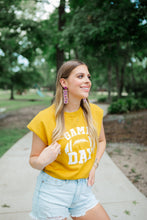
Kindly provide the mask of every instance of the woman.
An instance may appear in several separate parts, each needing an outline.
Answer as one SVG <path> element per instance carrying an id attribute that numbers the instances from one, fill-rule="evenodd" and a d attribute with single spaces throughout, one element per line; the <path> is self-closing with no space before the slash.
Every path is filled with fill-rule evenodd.
<path id="1" fill-rule="evenodd" d="M 39 174 L 33 199 L 33 206 L 31 215 L 33 219 L 42 220 L 66 220 L 69 215 L 75 220 L 108 220 L 110 219 L 100 203 L 96 199 L 92 192 L 91 187 L 94 183 L 95 179 L 95 172 L 101 158 L 105 150 L 106 142 L 102 120 L 103 112 L 98 106 L 89 103 L 88 96 L 91 87 L 90 74 L 85 63 L 75 60 L 71 60 L 62 65 L 58 72 L 56 86 L 56 94 L 54 104 L 42 111 L 29 123 L 28 127 L 33 133 L 32 149 L 30 156 L 30 164 L 33 168 L 41 170 L 40 174 Z"/>

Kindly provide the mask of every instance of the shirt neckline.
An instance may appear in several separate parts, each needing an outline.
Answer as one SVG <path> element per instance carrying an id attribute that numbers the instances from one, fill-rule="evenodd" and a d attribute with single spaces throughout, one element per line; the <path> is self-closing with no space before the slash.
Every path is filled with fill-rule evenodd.
<path id="1" fill-rule="evenodd" d="M 77 116 L 82 113 L 82 110 L 81 105 L 78 110 L 73 112 L 64 112 L 64 115 L 68 117 L 73 117 Z"/>

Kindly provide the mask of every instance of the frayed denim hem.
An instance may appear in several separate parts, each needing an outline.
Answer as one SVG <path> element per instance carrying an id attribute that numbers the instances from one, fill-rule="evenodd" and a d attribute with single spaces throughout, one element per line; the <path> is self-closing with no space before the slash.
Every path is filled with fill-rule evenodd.
<path id="1" fill-rule="evenodd" d="M 39 220 L 39 219 L 35 217 L 32 213 L 29 213 L 29 216 L 34 220 Z"/>
<path id="2" fill-rule="evenodd" d="M 31 213 L 28 215 L 34 220 L 65 220 L 63 219 L 70 217 L 68 216 L 60 217 L 62 216 L 56 217 L 58 216 L 54 217 L 48 217 L 44 219 L 43 217 L 43 219 L 39 219 L 36 217 Z M 96 203 L 91 206 L 86 209 L 88 210 L 83 211 L 85 212 L 79 213 L 74 215 L 73 213 L 71 216 L 72 217 L 81 217 L 86 215 L 86 211 L 87 212 L 92 209 L 97 205 L 99 204 L 99 201 L 96 202 L 98 203 Z"/>
<path id="3" fill-rule="evenodd" d="M 71 217 L 81 217 L 86 215 L 86 211 L 87 212 L 92 209 L 100 203 L 101 202 L 97 201 L 98 202 L 89 207 L 83 212 L 75 215 L 73 214 L 72 213 Z"/>
<path id="4" fill-rule="evenodd" d="M 56 217 L 49 217 L 41 219 L 39 219 L 36 217 L 31 213 L 28 215 L 34 220 L 64 220 L 64 219 L 69 217 L 70 216 L 60 217 L 62 216 Z"/>

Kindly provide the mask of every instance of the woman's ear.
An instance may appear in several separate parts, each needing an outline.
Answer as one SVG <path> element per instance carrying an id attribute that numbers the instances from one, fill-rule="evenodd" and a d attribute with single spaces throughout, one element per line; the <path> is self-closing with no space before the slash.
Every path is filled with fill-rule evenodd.
<path id="1" fill-rule="evenodd" d="M 62 78 L 60 79 L 60 83 L 63 88 L 66 87 L 67 87 L 67 83 L 66 79 Z"/>

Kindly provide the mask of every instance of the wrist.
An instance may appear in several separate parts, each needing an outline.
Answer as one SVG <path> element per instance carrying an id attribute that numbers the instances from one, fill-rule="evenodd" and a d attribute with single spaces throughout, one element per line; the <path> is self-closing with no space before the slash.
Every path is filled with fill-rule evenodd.
<path id="1" fill-rule="evenodd" d="M 97 158 L 96 158 L 93 166 L 96 170 L 97 169 L 99 165 L 99 162 Z"/>

